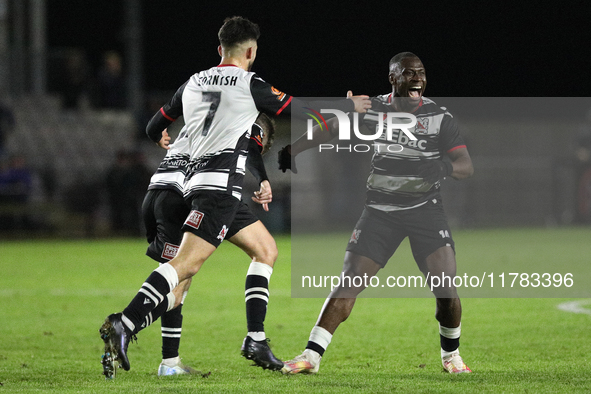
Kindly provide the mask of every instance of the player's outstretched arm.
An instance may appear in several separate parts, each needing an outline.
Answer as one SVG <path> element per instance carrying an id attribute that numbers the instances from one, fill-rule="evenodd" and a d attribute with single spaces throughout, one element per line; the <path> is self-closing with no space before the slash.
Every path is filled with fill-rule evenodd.
<path id="1" fill-rule="evenodd" d="M 352 100 L 354 104 L 355 112 L 362 113 L 366 113 L 371 107 L 371 101 L 368 95 L 360 95 L 354 96 L 352 91 L 350 89 L 347 93 L 347 98 Z"/>
<path id="2" fill-rule="evenodd" d="M 313 128 L 312 134 L 312 138 L 308 139 L 307 133 L 303 135 L 291 145 L 288 145 L 281 149 L 278 156 L 279 169 L 285 172 L 289 168 L 293 173 L 297 173 L 297 169 L 295 163 L 295 157 L 302 152 L 316 147 L 333 139 L 339 133 L 339 127 L 338 118 L 332 118 L 326 121 L 327 126 L 326 130 L 317 125 Z M 360 113 L 366 113 L 371 107 L 371 101 L 368 95 L 360 95 L 354 96 L 352 91 L 347 91 L 347 98 L 354 103 L 354 111 Z"/>
<path id="3" fill-rule="evenodd" d="M 301 136 L 291 145 L 290 154 L 295 157 L 302 152 L 316 147 L 324 143 L 331 141 L 334 137 L 338 135 L 339 127 L 338 118 L 334 117 L 326 121 L 327 128 L 322 128 L 318 125 L 314 126 L 312 132 L 312 138 L 308 139 L 307 133 Z"/>
<path id="4" fill-rule="evenodd" d="M 163 131 L 179 117 L 183 114 L 182 99 L 182 95 L 188 82 L 187 80 L 175 93 L 171 99 L 152 116 L 146 127 L 146 133 L 151 140 L 162 147 L 160 143 L 164 136 Z"/>
<path id="5" fill-rule="evenodd" d="M 260 183 L 260 187 L 259 191 L 255 191 L 254 194 L 255 196 L 251 198 L 255 202 L 262 205 L 262 206 L 265 211 L 269 211 L 268 204 L 272 202 L 272 191 L 271 186 L 268 180 L 265 180 Z"/>
<path id="6" fill-rule="evenodd" d="M 337 118 L 331 118 L 325 122 L 328 128 L 321 128 L 317 125 L 312 128 L 312 139 L 307 139 L 307 133 L 303 135 L 292 144 L 285 146 L 279 151 L 278 158 L 279 169 L 285 172 L 289 169 L 294 173 L 297 173 L 297 169 L 295 163 L 295 157 L 302 152 L 316 147 L 333 139 L 338 133 L 339 127 Z"/>

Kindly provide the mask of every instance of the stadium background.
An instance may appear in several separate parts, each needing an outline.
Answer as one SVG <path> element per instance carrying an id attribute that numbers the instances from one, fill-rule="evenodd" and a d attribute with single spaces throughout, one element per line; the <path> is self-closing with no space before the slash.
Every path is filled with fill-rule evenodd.
<path id="1" fill-rule="evenodd" d="M 531 7 L 526 3 L 507 8 L 502 5 L 462 6 L 439 3 L 393 4 L 344 2 L 245 3 L 229 2 L 208 6 L 190 1 L 174 2 L 129 0 L 118 2 L 85 0 L 67 4 L 56 0 L 15 1 L 1 0 L 0 5 L 1 71 L 3 166 L 11 166 L 11 156 L 23 157 L 33 177 L 24 196 L 0 204 L 6 234 L 28 237 L 32 235 L 83 236 L 142 235 L 139 224 L 116 230 L 117 223 L 137 219 L 114 219 L 105 180 L 119 153 L 138 163 L 143 178 L 156 167 L 163 154 L 145 139 L 143 130 L 148 118 L 194 72 L 218 63 L 216 30 L 227 15 L 241 14 L 259 23 L 262 31 L 255 71 L 278 88 L 298 96 L 342 96 L 348 89 L 373 96 L 391 90 L 386 80 L 388 59 L 398 51 L 411 50 L 420 56 L 428 69 L 428 97 L 573 97 L 557 115 L 547 108 L 525 112 L 514 101 L 495 111 L 476 105 L 468 109 L 451 107 L 455 114 L 460 112 L 477 174 L 470 181 L 445 185 L 453 197 L 445 199 L 451 222 L 458 227 L 521 225 L 556 225 L 588 222 L 591 210 L 588 171 L 590 154 L 591 102 L 586 98 L 589 82 L 584 43 L 590 32 L 576 28 L 585 12 L 554 13 L 551 8 Z M 289 140 L 288 119 L 279 119 L 276 147 L 266 158 L 275 190 L 275 208 L 261 218 L 275 232 L 289 231 L 290 176 L 274 171 L 276 151 Z M 111 50 L 119 54 L 121 62 L 122 103 L 106 104 L 96 101 L 104 55 Z M 319 212 L 327 223 L 344 220 L 343 228 L 349 228 L 357 213 L 344 218 L 332 216 L 329 208 Z M 326 179 L 334 178 L 336 168 L 324 164 Z M 133 193 L 132 200 L 141 200 L 142 184 Z M 299 182 L 312 185 L 315 180 L 302 177 Z"/>
<path id="2" fill-rule="evenodd" d="M 218 64 L 216 33 L 225 16 L 243 15 L 260 24 L 262 31 L 255 71 L 278 88 L 299 96 L 343 96 L 348 89 L 370 95 L 387 93 L 387 61 L 397 52 L 411 50 L 422 58 L 428 73 L 427 97 L 458 98 L 514 97 L 567 97 L 568 107 L 557 115 L 544 106 L 523 116 L 511 99 L 496 111 L 450 106 L 463 124 L 476 171 L 472 179 L 444 184 L 445 201 L 457 242 L 462 248 L 461 260 L 482 267 L 493 261 L 556 264 L 571 260 L 586 266 L 589 261 L 589 188 L 580 181 L 588 171 L 590 154 L 589 85 L 589 5 L 577 0 L 542 7 L 539 2 L 506 3 L 420 2 L 210 2 L 147 0 L 0 0 L 0 113 L 1 169 L 25 164 L 32 175 L 30 187 L 3 194 L 0 206 L 0 308 L 5 324 L 0 349 L 0 387 L 25 392 L 104 392 L 98 359 L 102 348 L 96 330 L 105 315 L 126 304 L 150 268 L 138 219 L 128 228 L 114 229 L 105 179 L 118 154 L 142 162 L 150 174 L 164 155 L 142 135 L 147 119 L 193 72 Z M 157 327 L 142 332 L 141 343 L 132 345 L 134 368 L 108 388 L 115 392 L 195 392 L 196 385 L 203 392 L 589 392 L 589 299 L 559 310 L 562 299 L 464 299 L 466 328 L 462 337 L 463 353 L 476 373 L 463 378 L 442 375 L 431 299 L 364 299 L 334 339 L 319 376 L 285 379 L 251 367 L 237 355 L 244 332 L 243 273 L 247 264 L 236 249 L 223 244 L 211 265 L 206 265 L 191 296 L 192 306 L 184 309 L 183 358 L 192 365 L 214 372 L 208 380 L 156 380 L 154 366 L 158 366 L 160 339 Z M 277 354 L 285 359 L 301 351 L 322 301 L 290 298 L 290 236 L 278 235 L 280 254 L 272 285 L 273 296 L 267 328 Z M 327 171 L 318 179 L 276 171 L 276 152 L 289 140 L 288 119 L 278 119 L 278 141 L 266 160 L 276 196 L 269 215 L 260 215 L 275 235 L 289 231 L 290 179 L 305 186 L 303 193 L 337 178 Z M 113 109 L 97 104 L 93 89 L 106 52 L 114 50 L 122 57 L 124 86 L 129 95 L 121 107 Z M 317 230 L 335 222 L 347 233 L 359 212 L 339 213 L 318 203 Z M 68 105 L 64 76 L 69 58 L 90 85 Z M 410 251 L 406 243 L 398 255 L 412 266 Z M 352 191 L 347 184 L 349 196 L 363 199 L 363 185 Z M 145 185 L 139 185 L 135 203 L 143 197 Z M 359 336 L 368 325 L 375 332 Z"/>

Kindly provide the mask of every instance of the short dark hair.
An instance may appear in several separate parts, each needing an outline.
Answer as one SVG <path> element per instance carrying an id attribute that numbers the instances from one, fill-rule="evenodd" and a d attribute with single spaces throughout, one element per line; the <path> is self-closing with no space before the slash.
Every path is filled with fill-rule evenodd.
<path id="1" fill-rule="evenodd" d="M 271 148 L 273 144 L 275 136 L 274 137 L 275 131 L 275 121 L 264 113 L 260 113 L 255 122 L 258 125 L 262 128 L 263 132 L 267 135 L 267 139 L 266 143 L 263 147 L 263 153 L 268 152 Z"/>
<path id="2" fill-rule="evenodd" d="M 243 42 L 251 40 L 258 40 L 260 33 L 259 26 L 247 19 L 239 16 L 235 16 L 230 18 L 226 18 L 218 33 L 218 37 L 221 45 L 224 47 L 232 47 Z"/>
<path id="3" fill-rule="evenodd" d="M 414 53 L 410 52 L 401 52 L 392 57 L 389 63 L 389 72 L 393 71 L 394 68 L 398 66 L 399 67 L 402 60 L 406 58 L 419 58 Z"/>

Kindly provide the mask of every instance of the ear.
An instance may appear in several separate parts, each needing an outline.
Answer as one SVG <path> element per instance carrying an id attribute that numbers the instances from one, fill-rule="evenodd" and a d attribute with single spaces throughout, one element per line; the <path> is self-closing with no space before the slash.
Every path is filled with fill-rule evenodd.
<path id="1" fill-rule="evenodd" d="M 246 50 L 245 55 L 246 59 L 250 60 L 253 56 L 253 47 L 248 47 Z"/>
<path id="2" fill-rule="evenodd" d="M 390 72 L 388 76 L 388 79 L 391 85 L 394 85 L 396 82 L 396 80 L 394 72 Z"/>
<path id="3" fill-rule="evenodd" d="M 220 44 L 218 47 L 218 53 L 220 57 L 223 57 L 222 52 L 222 48 Z"/>

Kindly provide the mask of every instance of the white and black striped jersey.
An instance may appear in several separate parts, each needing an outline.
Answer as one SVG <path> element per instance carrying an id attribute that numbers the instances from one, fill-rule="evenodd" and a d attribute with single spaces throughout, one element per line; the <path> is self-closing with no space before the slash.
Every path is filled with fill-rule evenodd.
<path id="1" fill-rule="evenodd" d="M 233 66 L 217 66 L 195 74 L 179 88 L 171 100 L 161 110 L 162 117 L 171 121 L 183 114 L 189 145 L 189 162 L 188 173 L 184 186 L 184 193 L 186 197 L 201 190 L 217 191 L 231 194 L 237 198 L 241 199 L 242 183 L 245 171 L 251 128 L 260 111 L 270 112 L 275 115 L 280 113 L 287 108 L 292 100 L 291 96 L 277 90 L 254 74 Z"/>
<path id="2" fill-rule="evenodd" d="M 388 212 L 415 208 L 424 204 L 429 200 L 439 196 L 440 182 L 428 183 L 418 176 L 418 167 L 428 160 L 442 159 L 445 154 L 459 148 L 466 147 L 459 133 L 457 122 L 445 107 L 439 107 L 433 100 L 423 97 L 419 106 L 413 113 L 417 119 L 417 123 L 414 129 L 409 129 L 418 140 L 412 140 L 400 130 L 394 130 L 392 134 L 392 140 L 386 140 L 386 121 L 382 122 L 383 133 L 375 142 L 370 174 L 367 181 L 367 194 L 366 205 L 377 210 Z M 391 107 L 392 93 L 372 98 L 372 107 L 363 117 L 363 123 L 372 133 L 379 128 L 379 115 L 384 121 L 387 112 L 397 112 Z"/>
<path id="3" fill-rule="evenodd" d="M 231 65 L 221 65 L 195 74 L 184 84 L 180 87 L 170 101 L 160 109 L 149 122 L 146 130 L 149 137 L 157 143 L 161 138 L 161 131 L 177 118 L 183 114 L 189 141 L 189 153 L 190 159 L 187 176 L 184 187 L 184 196 L 188 197 L 202 190 L 217 191 L 231 194 L 240 200 L 242 189 L 242 183 L 245 172 L 248 146 L 250 137 L 250 128 L 261 111 L 275 116 L 284 113 L 305 113 L 299 107 L 304 108 L 307 104 L 274 88 L 255 74 Z M 340 110 L 349 111 L 353 110 L 354 104 L 351 100 L 342 99 Z"/>
<path id="4" fill-rule="evenodd" d="M 190 159 L 188 134 L 186 130 L 186 126 L 183 126 L 173 144 L 170 145 L 165 157 L 160 164 L 156 172 L 152 175 L 148 190 L 159 189 L 168 189 L 178 192 L 182 197 L 183 193 L 185 180 Z M 261 158 L 259 158 L 263 149 L 263 145 L 264 131 L 260 125 L 253 123 L 251 130 L 251 139 L 248 150 L 248 159 L 247 163 L 250 171 L 260 182 L 263 178 L 266 179 L 266 172 Z"/>
<path id="5" fill-rule="evenodd" d="M 148 190 L 159 189 L 168 189 L 176 191 L 183 195 L 185 179 L 190 159 L 189 150 L 189 141 L 185 125 L 179 133 L 173 144 L 170 145 L 165 157 L 160 164 L 157 170 L 151 177 Z"/>

